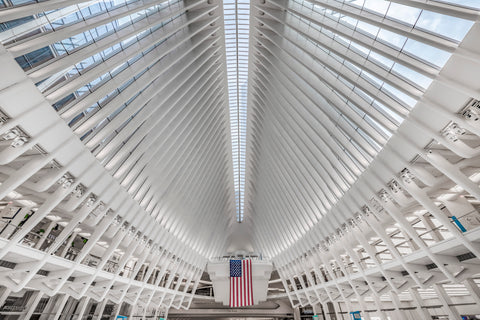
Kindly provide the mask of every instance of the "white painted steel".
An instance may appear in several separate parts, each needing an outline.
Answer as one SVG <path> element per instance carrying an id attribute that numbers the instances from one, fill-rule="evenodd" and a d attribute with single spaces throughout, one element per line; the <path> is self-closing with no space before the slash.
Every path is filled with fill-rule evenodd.
<path id="1" fill-rule="evenodd" d="M 479 307 L 480 210 L 480 89 L 479 6 L 468 0 L 423 1 L 417 0 L 287 0 L 221 1 L 217 0 L 59 1 L 26 2 L 0 0 L 0 68 L 0 184 L 0 305 L 15 292 L 27 292 L 22 317 L 30 316 L 46 297 L 54 297 L 44 308 L 58 319 L 61 306 L 79 318 L 95 306 L 96 318 L 113 305 L 112 316 L 126 311 L 132 316 L 156 316 L 170 308 L 189 309 L 195 299 L 214 300 L 196 295 L 209 283 L 201 279 L 208 260 L 232 252 L 259 252 L 273 262 L 285 293 L 269 295 L 271 299 L 288 299 L 293 307 L 310 306 L 333 315 L 358 310 L 367 318 L 418 319 L 436 315 L 439 304 L 447 317 L 456 318 L 463 312 L 458 303 Z"/>

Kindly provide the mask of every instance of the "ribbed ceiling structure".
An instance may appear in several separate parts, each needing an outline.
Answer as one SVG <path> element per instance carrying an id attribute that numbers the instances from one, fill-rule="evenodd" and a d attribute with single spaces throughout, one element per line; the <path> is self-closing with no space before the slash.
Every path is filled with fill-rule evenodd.
<path id="1" fill-rule="evenodd" d="M 275 256 L 296 242 L 322 220 L 322 227 L 317 233 L 326 238 L 356 213 L 352 209 L 339 213 L 339 204 L 349 200 L 359 177 L 375 169 L 376 158 L 444 65 L 453 50 L 469 29 L 473 23 L 412 6 L 384 1 L 272 1 L 258 8 L 263 13 L 255 17 L 256 51 L 252 79 L 251 114 L 250 171 L 255 174 L 249 181 L 251 188 L 250 208 L 257 230 L 254 234 L 260 237 L 268 226 L 273 226 L 278 238 L 274 243 L 257 239 L 259 245 L 268 255 Z M 454 24 L 455 28 L 441 27 Z"/>
<path id="2" fill-rule="evenodd" d="M 436 299 L 451 319 L 461 319 L 452 299 L 469 296 L 480 306 L 480 230 L 480 92 L 479 2 L 472 0 L 117 0 L 0 0 L 0 137 L 0 306 L 12 293 L 27 292 L 21 316 L 28 320 L 44 297 L 51 297 L 45 308 L 58 319 L 70 304 L 71 314 L 80 317 L 92 310 L 100 320 L 108 304 L 114 304 L 111 316 L 121 314 L 158 316 L 170 308 L 188 309 L 205 280 L 201 279 L 207 260 L 241 252 L 273 261 L 285 292 L 270 295 L 271 299 L 288 298 L 293 306 L 320 306 L 318 310 L 335 315 L 360 309 L 365 317 L 427 319 L 435 314 L 426 309 L 428 299 Z"/>

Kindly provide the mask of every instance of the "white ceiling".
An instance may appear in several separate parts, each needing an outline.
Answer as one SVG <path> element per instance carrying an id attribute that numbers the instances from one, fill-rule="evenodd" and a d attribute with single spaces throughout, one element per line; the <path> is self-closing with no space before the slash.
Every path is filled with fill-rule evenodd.
<path id="1" fill-rule="evenodd" d="M 75 15 L 103 2 L 49 1 L 0 12 L 1 22 L 47 11 L 48 19 L 37 19 L 0 33 L 5 49 L 19 60 L 31 51 L 47 47 L 56 57 L 37 63 L 33 56 L 25 68 L 26 75 L 42 91 L 42 124 L 63 122 L 48 135 L 42 133 L 46 128 L 33 120 L 22 122 L 22 127 L 48 153 L 58 153 L 55 159 L 73 175 L 80 175 L 84 165 L 65 155 L 70 152 L 91 162 L 104 180 L 119 189 L 123 212 L 145 234 L 172 246 L 178 256 L 187 256 L 192 250 L 204 258 L 220 256 L 229 251 L 245 250 L 259 252 L 273 259 L 286 252 L 303 253 L 333 234 L 360 210 L 371 189 L 377 191 L 430 141 L 426 136 L 405 147 L 403 134 L 398 138 L 398 130 L 416 123 L 408 115 L 436 78 L 478 17 L 478 5 L 473 1 L 470 8 L 453 5 L 454 1 L 344 1 L 340 0 L 304 1 L 233 1 L 204 0 L 168 1 L 142 0 L 108 13 L 103 8 L 90 20 Z M 4 107 L 12 118 L 21 118 L 28 108 Z M 459 98 L 451 108 L 458 112 L 465 101 Z M 63 151 L 60 137 L 74 141 Z M 39 27 L 44 31 L 34 37 L 28 34 Z M 440 129 L 447 123 L 430 123 Z M 105 191 L 95 191 L 101 197 Z M 161 239 L 165 232 L 169 240 Z"/>

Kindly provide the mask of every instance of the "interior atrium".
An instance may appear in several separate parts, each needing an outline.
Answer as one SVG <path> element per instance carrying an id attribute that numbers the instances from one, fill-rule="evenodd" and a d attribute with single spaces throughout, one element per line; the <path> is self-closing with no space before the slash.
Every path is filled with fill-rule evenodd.
<path id="1" fill-rule="evenodd" d="M 85 319 L 169 319 L 348 320 L 480 319 L 480 0 L 0 0 L 0 319 L 76 320 Z M 228 304 L 228 265 L 231 258 L 252 261 L 254 306 L 232 308 Z"/>

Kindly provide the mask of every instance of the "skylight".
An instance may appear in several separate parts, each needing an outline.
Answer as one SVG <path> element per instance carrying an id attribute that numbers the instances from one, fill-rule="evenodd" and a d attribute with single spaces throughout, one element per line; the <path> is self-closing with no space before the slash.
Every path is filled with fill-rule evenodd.
<path id="1" fill-rule="evenodd" d="M 243 222 L 244 216 L 245 165 L 246 139 L 247 96 L 248 82 L 248 60 L 249 38 L 249 24 L 250 0 L 224 0 L 224 15 L 228 85 L 232 151 L 236 208 L 236 214 L 237 222 Z"/>

